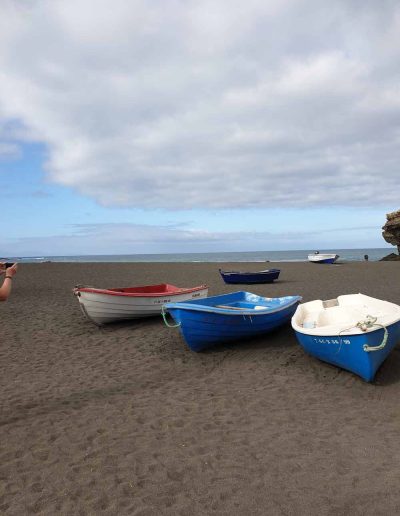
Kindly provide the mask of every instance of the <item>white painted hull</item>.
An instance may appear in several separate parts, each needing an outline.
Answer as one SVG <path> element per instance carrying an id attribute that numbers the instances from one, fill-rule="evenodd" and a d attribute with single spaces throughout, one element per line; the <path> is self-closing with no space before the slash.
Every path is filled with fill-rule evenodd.
<path id="1" fill-rule="evenodd" d="M 169 302 L 176 302 L 185 301 L 207 297 L 208 293 L 208 288 L 188 293 L 174 294 L 164 293 L 163 295 L 151 297 L 146 296 L 128 297 L 90 292 L 79 292 L 78 298 L 82 311 L 88 319 L 99 325 L 117 321 L 135 319 L 154 316 L 161 314 L 162 305 Z"/>

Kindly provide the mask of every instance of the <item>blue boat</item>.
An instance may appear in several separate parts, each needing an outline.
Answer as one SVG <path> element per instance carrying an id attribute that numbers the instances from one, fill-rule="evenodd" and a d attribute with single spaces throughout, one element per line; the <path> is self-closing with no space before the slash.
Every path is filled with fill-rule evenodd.
<path id="1" fill-rule="evenodd" d="M 165 304 L 163 308 L 164 321 L 170 326 L 166 319 L 165 313 L 168 312 L 176 322 L 175 326 L 179 328 L 189 348 L 194 351 L 200 351 L 221 342 L 232 341 L 266 333 L 289 322 L 302 298 L 298 296 L 290 296 L 278 298 L 266 298 L 248 292 L 240 291 L 233 293 L 184 302 Z"/>
<path id="2" fill-rule="evenodd" d="M 316 300 L 299 305 L 292 319 L 292 326 L 295 331 L 298 341 L 307 353 L 321 360 L 340 367 L 358 375 L 368 382 L 373 380 L 378 369 L 400 339 L 400 305 L 377 299 L 361 294 L 341 295 L 336 299 L 324 301 Z"/>
<path id="3" fill-rule="evenodd" d="M 223 279 L 226 284 L 253 284 L 270 283 L 279 278 L 280 269 L 272 269 L 255 272 L 222 271 L 220 268 L 219 271 Z"/>

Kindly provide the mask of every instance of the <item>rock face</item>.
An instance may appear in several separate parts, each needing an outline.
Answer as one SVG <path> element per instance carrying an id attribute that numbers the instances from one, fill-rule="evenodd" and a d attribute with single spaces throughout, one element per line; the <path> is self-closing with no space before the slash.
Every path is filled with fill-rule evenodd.
<path id="1" fill-rule="evenodd" d="M 400 261 L 400 255 L 394 253 L 390 253 L 390 254 L 380 259 L 380 261 Z"/>
<path id="2" fill-rule="evenodd" d="M 392 260 L 398 258 L 396 259 L 400 259 L 400 210 L 395 211 L 386 215 L 387 220 L 385 224 L 382 228 L 382 235 L 385 241 L 397 247 L 399 255 L 392 253 L 382 260 L 388 259 Z"/>

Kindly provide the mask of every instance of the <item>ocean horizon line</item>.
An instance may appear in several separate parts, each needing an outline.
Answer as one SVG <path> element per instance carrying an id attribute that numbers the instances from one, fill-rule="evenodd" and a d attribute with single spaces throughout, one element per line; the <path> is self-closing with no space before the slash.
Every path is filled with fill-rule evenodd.
<path id="1" fill-rule="evenodd" d="M 256 263 L 275 262 L 295 262 L 308 261 L 308 255 L 316 251 L 316 249 L 300 249 L 295 250 L 253 251 L 227 251 L 221 252 L 217 251 L 209 252 L 153 253 L 121 254 L 91 254 L 23 256 L 8 257 L 7 260 L 13 260 L 26 263 L 51 262 L 111 262 L 120 263 L 143 262 L 190 262 L 194 263 L 211 262 L 217 263 L 224 262 L 252 262 Z M 332 248 L 324 249 L 320 248 L 319 251 L 339 254 L 339 261 L 364 261 L 367 254 L 370 261 L 378 261 L 391 252 L 392 248 L 388 247 L 381 248 L 350 248 L 336 249 Z"/>

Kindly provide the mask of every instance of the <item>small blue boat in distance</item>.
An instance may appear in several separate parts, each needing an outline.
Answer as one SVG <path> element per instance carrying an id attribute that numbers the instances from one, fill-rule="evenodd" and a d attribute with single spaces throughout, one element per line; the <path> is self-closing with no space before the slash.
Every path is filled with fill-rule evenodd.
<path id="1" fill-rule="evenodd" d="M 219 271 L 223 279 L 226 284 L 255 284 L 270 283 L 279 278 L 280 269 L 272 269 L 255 272 L 224 271 L 223 272 L 220 268 Z"/>
<path id="2" fill-rule="evenodd" d="M 168 326 L 172 326 L 166 320 L 165 313 L 168 312 L 176 322 L 175 326 L 180 328 L 181 333 L 189 348 L 194 351 L 200 351 L 222 342 L 232 341 L 267 333 L 289 322 L 302 298 L 298 296 L 289 296 L 277 298 L 268 298 L 259 296 L 249 292 L 241 291 L 233 293 L 176 303 L 168 303 L 163 306 L 164 320 Z"/>
<path id="3" fill-rule="evenodd" d="M 321 360 L 355 373 L 367 381 L 372 381 L 378 369 L 400 339 L 400 305 L 373 298 L 362 294 L 350 294 L 326 301 L 316 300 L 299 305 L 292 319 L 291 323 L 300 344 L 307 353 Z"/>

